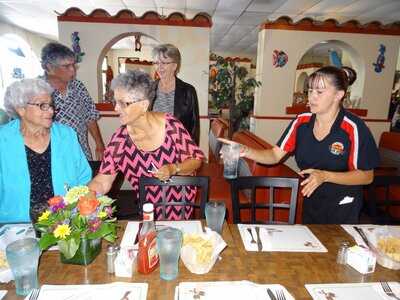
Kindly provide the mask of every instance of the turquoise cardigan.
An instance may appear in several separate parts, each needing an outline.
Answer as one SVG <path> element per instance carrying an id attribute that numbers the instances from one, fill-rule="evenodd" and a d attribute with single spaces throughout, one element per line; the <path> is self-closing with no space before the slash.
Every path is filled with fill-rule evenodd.
<path id="1" fill-rule="evenodd" d="M 20 120 L 16 119 L 0 127 L 0 223 L 30 222 L 29 207 L 30 209 L 30 176 L 28 168 L 27 158 L 23 138 L 20 132 Z M 51 139 L 51 167 L 53 188 L 55 195 L 65 195 L 64 187 L 65 183 L 72 187 L 78 185 L 85 185 L 90 181 L 92 174 L 91 169 L 78 141 L 77 136 L 74 130 L 68 126 L 57 123 L 53 123 L 50 131 Z"/>

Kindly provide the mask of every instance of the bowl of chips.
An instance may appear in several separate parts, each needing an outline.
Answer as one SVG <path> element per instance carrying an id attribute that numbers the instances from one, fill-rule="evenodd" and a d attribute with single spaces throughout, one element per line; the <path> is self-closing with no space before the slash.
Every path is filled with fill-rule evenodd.
<path id="1" fill-rule="evenodd" d="M 181 258 L 184 264 L 188 269 L 191 272 L 195 274 L 204 274 L 209 272 L 215 263 L 218 258 L 220 253 L 227 245 L 220 235 L 216 232 L 206 228 L 206 233 L 186 234 L 183 235 L 183 242 L 181 250 Z"/>
<path id="2" fill-rule="evenodd" d="M 374 230 L 374 234 L 372 236 L 372 245 L 376 254 L 378 264 L 389 269 L 400 270 L 400 230 L 397 228 L 384 226 Z"/>

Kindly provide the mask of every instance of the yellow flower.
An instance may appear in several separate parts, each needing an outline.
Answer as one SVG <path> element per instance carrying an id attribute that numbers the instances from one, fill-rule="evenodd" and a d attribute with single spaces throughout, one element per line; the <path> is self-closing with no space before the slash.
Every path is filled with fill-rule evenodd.
<path id="1" fill-rule="evenodd" d="M 39 222 L 46 220 L 47 220 L 51 213 L 49 210 L 45 210 L 47 211 L 44 211 L 40 217 L 38 219 Z"/>
<path id="2" fill-rule="evenodd" d="M 56 238 L 66 239 L 66 236 L 70 235 L 71 231 L 69 225 L 65 224 L 61 225 L 58 225 L 56 229 L 55 229 L 53 233 Z"/>
<path id="3" fill-rule="evenodd" d="M 85 195 L 89 192 L 89 188 L 86 186 L 77 186 L 68 190 L 68 191 L 64 197 L 64 200 L 69 204 L 71 204 L 77 202 L 80 196 L 84 196 Z"/>
<path id="4" fill-rule="evenodd" d="M 107 213 L 103 211 L 101 211 L 100 213 L 99 211 L 98 217 L 101 218 L 105 218 L 107 215 Z"/>

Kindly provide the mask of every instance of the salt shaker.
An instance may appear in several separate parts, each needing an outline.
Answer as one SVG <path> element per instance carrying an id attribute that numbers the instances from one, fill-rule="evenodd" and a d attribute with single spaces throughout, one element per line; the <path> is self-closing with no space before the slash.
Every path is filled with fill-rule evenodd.
<path id="1" fill-rule="evenodd" d="M 119 249 L 119 247 L 114 245 L 108 245 L 106 254 L 107 256 L 107 272 L 111 274 L 115 273 L 114 262 L 117 256 Z"/>
<path id="2" fill-rule="evenodd" d="M 349 243 L 347 242 L 342 242 L 340 245 L 337 256 L 337 263 L 340 264 L 346 264 L 347 262 L 347 251 L 349 247 Z"/>

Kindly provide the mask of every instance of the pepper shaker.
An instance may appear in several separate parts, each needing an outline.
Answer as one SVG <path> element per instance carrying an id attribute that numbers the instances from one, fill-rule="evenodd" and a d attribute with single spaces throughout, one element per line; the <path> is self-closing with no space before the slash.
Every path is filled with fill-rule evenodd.
<path id="1" fill-rule="evenodd" d="M 347 262 L 347 251 L 349 247 L 349 243 L 347 242 L 342 242 L 340 245 L 337 256 L 337 263 L 340 264 L 346 264 Z"/>
<path id="2" fill-rule="evenodd" d="M 107 272 L 111 274 L 115 273 L 114 262 L 117 256 L 119 250 L 119 246 L 112 245 L 108 245 L 106 254 L 107 256 Z"/>

